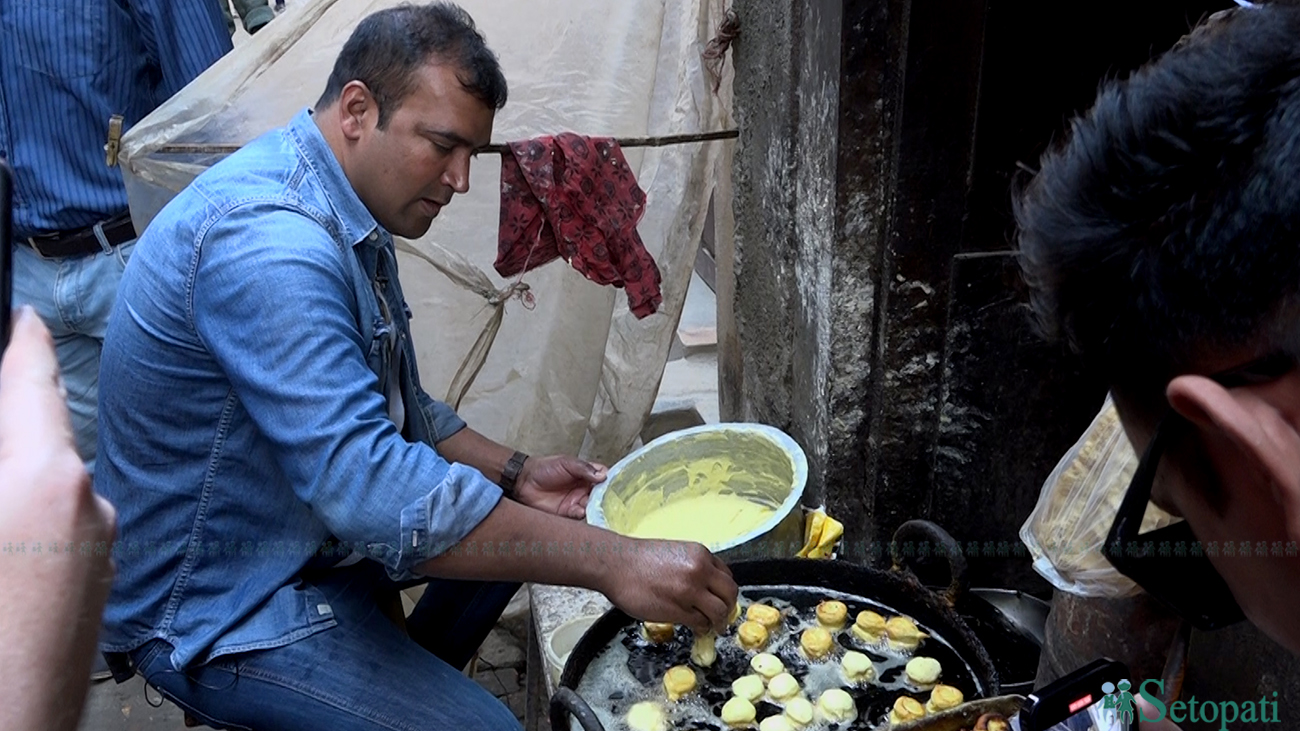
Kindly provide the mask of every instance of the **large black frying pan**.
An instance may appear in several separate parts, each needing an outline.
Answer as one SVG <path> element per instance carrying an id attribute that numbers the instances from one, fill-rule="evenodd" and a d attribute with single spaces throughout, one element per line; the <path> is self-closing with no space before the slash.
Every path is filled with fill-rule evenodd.
<path id="1" fill-rule="evenodd" d="M 828 589 L 886 607 L 891 613 L 907 615 L 942 640 L 927 647 L 927 655 L 936 650 L 953 654 L 969 668 L 965 681 L 968 700 L 999 695 L 999 678 L 987 651 L 953 608 L 968 587 L 965 561 L 955 540 L 935 524 L 920 520 L 907 522 L 896 531 L 891 549 L 893 569 L 884 571 L 838 561 L 795 559 L 770 559 L 739 562 L 730 565 L 733 576 L 744 593 L 748 587 L 764 587 L 763 593 L 786 592 L 796 605 L 814 600 Z M 576 644 L 565 665 L 550 711 L 552 729 L 568 730 L 570 713 L 586 731 L 605 731 L 603 726 L 588 702 L 607 704 L 608 699 L 584 699 L 576 692 L 589 666 L 617 642 L 625 642 L 637 629 L 639 622 L 618 609 L 612 609 L 595 622 Z M 906 542 L 927 541 L 948 558 L 953 582 L 942 595 L 925 588 L 903 563 L 899 547 Z M 636 673 L 646 685 L 657 682 L 663 670 L 638 667 Z M 869 699 L 873 711 L 886 710 L 900 691 L 894 691 L 892 696 Z M 864 715 L 855 726 L 868 729 L 876 720 Z M 682 642 L 685 630 L 679 630 L 680 652 L 689 652 L 689 642 Z M 850 601 L 850 619 L 857 611 Z M 633 655 L 628 668 L 638 659 Z"/>

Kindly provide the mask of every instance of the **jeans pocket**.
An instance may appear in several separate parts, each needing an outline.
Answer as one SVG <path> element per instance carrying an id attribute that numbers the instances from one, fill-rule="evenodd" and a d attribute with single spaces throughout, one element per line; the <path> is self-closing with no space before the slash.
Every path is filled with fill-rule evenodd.
<path id="1" fill-rule="evenodd" d="M 112 252 L 123 272 L 126 268 L 133 254 L 136 244 L 136 240 L 132 240 L 113 248 Z"/>

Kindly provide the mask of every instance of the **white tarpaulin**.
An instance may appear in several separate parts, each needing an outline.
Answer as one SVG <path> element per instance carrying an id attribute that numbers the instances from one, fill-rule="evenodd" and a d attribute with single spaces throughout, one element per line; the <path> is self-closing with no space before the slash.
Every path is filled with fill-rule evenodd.
<path id="1" fill-rule="evenodd" d="M 511 298 L 490 351 L 472 382 L 458 410 L 476 430 L 531 453 L 576 452 L 611 463 L 628 452 L 653 404 L 688 285 L 723 144 L 718 141 L 624 150 L 649 203 L 638 231 L 662 271 L 663 303 L 658 313 L 638 321 L 629 313 L 624 292 L 589 282 L 560 259 L 523 276 L 537 305 L 530 311 Z M 509 103 L 496 117 L 493 141 L 503 142 L 568 131 L 591 136 L 633 137 L 714 131 L 730 127 L 728 84 L 717 94 L 699 55 L 723 21 L 723 0 L 462 0 L 500 59 L 509 84 Z M 136 226 L 142 229 L 171 196 L 223 155 L 222 147 L 242 145 L 286 121 L 319 98 L 339 49 L 359 20 L 373 11 L 399 3 L 388 0 L 302 0 L 128 132 L 123 141 L 122 164 Z M 422 240 L 411 243 L 420 254 L 400 253 L 402 282 L 414 314 L 412 325 L 423 385 L 434 397 L 456 400 L 452 381 L 497 311 L 491 295 L 511 286 L 492 270 L 497 248 L 500 157 L 488 154 L 473 162 L 470 193 L 455 198 Z"/>

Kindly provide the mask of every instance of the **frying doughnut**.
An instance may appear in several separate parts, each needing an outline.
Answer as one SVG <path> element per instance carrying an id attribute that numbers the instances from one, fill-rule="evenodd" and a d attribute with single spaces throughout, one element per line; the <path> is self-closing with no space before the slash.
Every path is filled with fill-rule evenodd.
<path id="1" fill-rule="evenodd" d="M 841 661 L 841 665 L 847 679 L 853 683 L 872 681 L 875 677 L 875 671 L 873 663 L 867 655 L 856 651 L 847 651 Z"/>
<path id="2" fill-rule="evenodd" d="M 748 621 L 759 623 L 769 630 L 775 629 L 781 622 L 782 615 L 780 611 L 774 607 L 763 604 L 753 604 L 747 610 L 746 617 Z"/>
<path id="3" fill-rule="evenodd" d="M 916 700 L 908 696 L 900 696 L 896 701 L 889 715 L 890 725 L 897 725 L 923 718 L 926 714 L 925 708 Z"/>
<path id="4" fill-rule="evenodd" d="M 786 672 L 782 672 L 771 679 L 768 684 L 768 694 L 774 699 L 778 701 L 784 701 L 792 698 L 799 694 L 800 688 L 798 681 L 790 674 Z"/>
<path id="5" fill-rule="evenodd" d="M 940 684 L 934 687 L 929 700 L 926 704 L 927 713 L 936 713 L 956 707 L 964 701 L 964 695 L 960 690 L 954 687 Z"/>
<path id="6" fill-rule="evenodd" d="M 836 723 L 852 721 L 856 718 L 856 706 L 852 697 L 845 691 L 839 688 L 832 688 L 822 693 L 817 702 L 817 711 L 822 718 L 831 723 Z"/>
<path id="7" fill-rule="evenodd" d="M 941 675 L 941 665 L 937 660 L 927 657 L 915 657 L 907 662 L 905 669 L 908 679 L 919 686 L 927 686 L 935 684 Z"/>
<path id="8" fill-rule="evenodd" d="M 741 624 L 737 631 L 738 642 L 745 649 L 752 650 L 765 648 L 769 640 L 769 633 L 766 627 L 758 622 L 746 621 Z"/>
<path id="9" fill-rule="evenodd" d="M 974 731 L 1010 731 L 1011 727 L 1006 718 L 996 714 L 984 714 L 977 721 Z"/>
<path id="10" fill-rule="evenodd" d="M 843 602 L 831 600 L 821 602 L 816 609 L 816 614 L 819 624 L 829 630 L 834 631 L 842 629 L 846 623 L 847 615 L 847 607 Z"/>
<path id="11" fill-rule="evenodd" d="M 800 644 L 807 657 L 812 660 L 819 660 L 825 658 L 831 651 L 833 640 L 829 632 L 824 627 L 814 627 L 805 630 L 801 635 Z"/>
<path id="12" fill-rule="evenodd" d="M 633 705 L 627 715 L 627 725 L 634 731 L 668 731 L 668 721 L 666 713 L 659 703 L 652 701 L 644 701 Z"/>
<path id="13" fill-rule="evenodd" d="M 671 668 L 666 672 L 663 681 L 664 688 L 669 699 L 675 701 L 696 689 L 697 679 L 695 672 L 687 666 L 679 665 Z"/>
<path id="14" fill-rule="evenodd" d="M 775 655 L 768 653 L 760 653 L 751 659 L 750 666 L 759 675 L 766 679 L 770 679 L 783 672 L 785 669 L 783 662 Z"/>
<path id="15" fill-rule="evenodd" d="M 674 638 L 675 625 L 668 623 L 643 622 L 642 627 L 642 633 L 644 638 L 651 642 L 658 644 L 662 644 L 670 641 Z"/>
<path id="16" fill-rule="evenodd" d="M 885 618 L 873 611 L 863 611 L 858 614 L 852 629 L 854 636 L 861 641 L 871 643 L 879 642 L 886 633 L 886 623 Z"/>
<path id="17" fill-rule="evenodd" d="M 900 649 L 915 649 L 923 639 L 928 638 L 927 634 L 921 632 L 914 622 L 905 617 L 898 616 L 890 618 L 886 623 L 886 631 L 893 646 Z"/>
<path id="18" fill-rule="evenodd" d="M 733 697 L 724 704 L 721 713 L 722 720 L 730 726 L 746 726 L 752 724 L 756 716 L 756 709 L 750 701 L 740 697 Z"/>
<path id="19" fill-rule="evenodd" d="M 806 726 L 812 722 L 814 717 L 814 710 L 811 701 L 805 698 L 799 697 L 789 700 L 785 705 L 784 716 L 791 721 L 794 726 L 799 727 Z"/>
<path id="20" fill-rule="evenodd" d="M 794 729 L 792 722 L 783 716 L 770 716 L 764 719 L 760 724 L 759 731 L 793 731 Z"/>
<path id="21" fill-rule="evenodd" d="M 734 695 L 746 699 L 752 703 L 760 699 L 765 692 L 764 679 L 758 675 L 750 674 L 737 679 L 732 683 L 731 688 Z"/>

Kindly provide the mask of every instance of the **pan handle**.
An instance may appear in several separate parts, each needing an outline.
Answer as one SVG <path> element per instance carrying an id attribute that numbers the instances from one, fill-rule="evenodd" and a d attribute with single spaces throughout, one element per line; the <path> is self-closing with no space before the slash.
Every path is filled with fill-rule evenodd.
<path id="1" fill-rule="evenodd" d="M 578 720 L 584 731 L 605 731 L 604 727 L 591 708 L 583 698 L 570 688 L 560 687 L 551 699 L 552 712 L 550 716 L 563 718 L 566 711 Z"/>
<path id="2" fill-rule="evenodd" d="M 924 520 L 912 520 L 902 524 L 895 532 L 890 547 L 893 571 L 905 571 L 907 558 L 903 555 L 902 544 L 909 542 L 927 541 L 934 546 L 932 550 L 934 554 L 946 557 L 949 564 L 951 580 L 944 597 L 949 606 L 954 606 L 969 591 L 969 578 L 967 574 L 967 563 L 959 543 L 947 532 L 937 524 Z"/>

